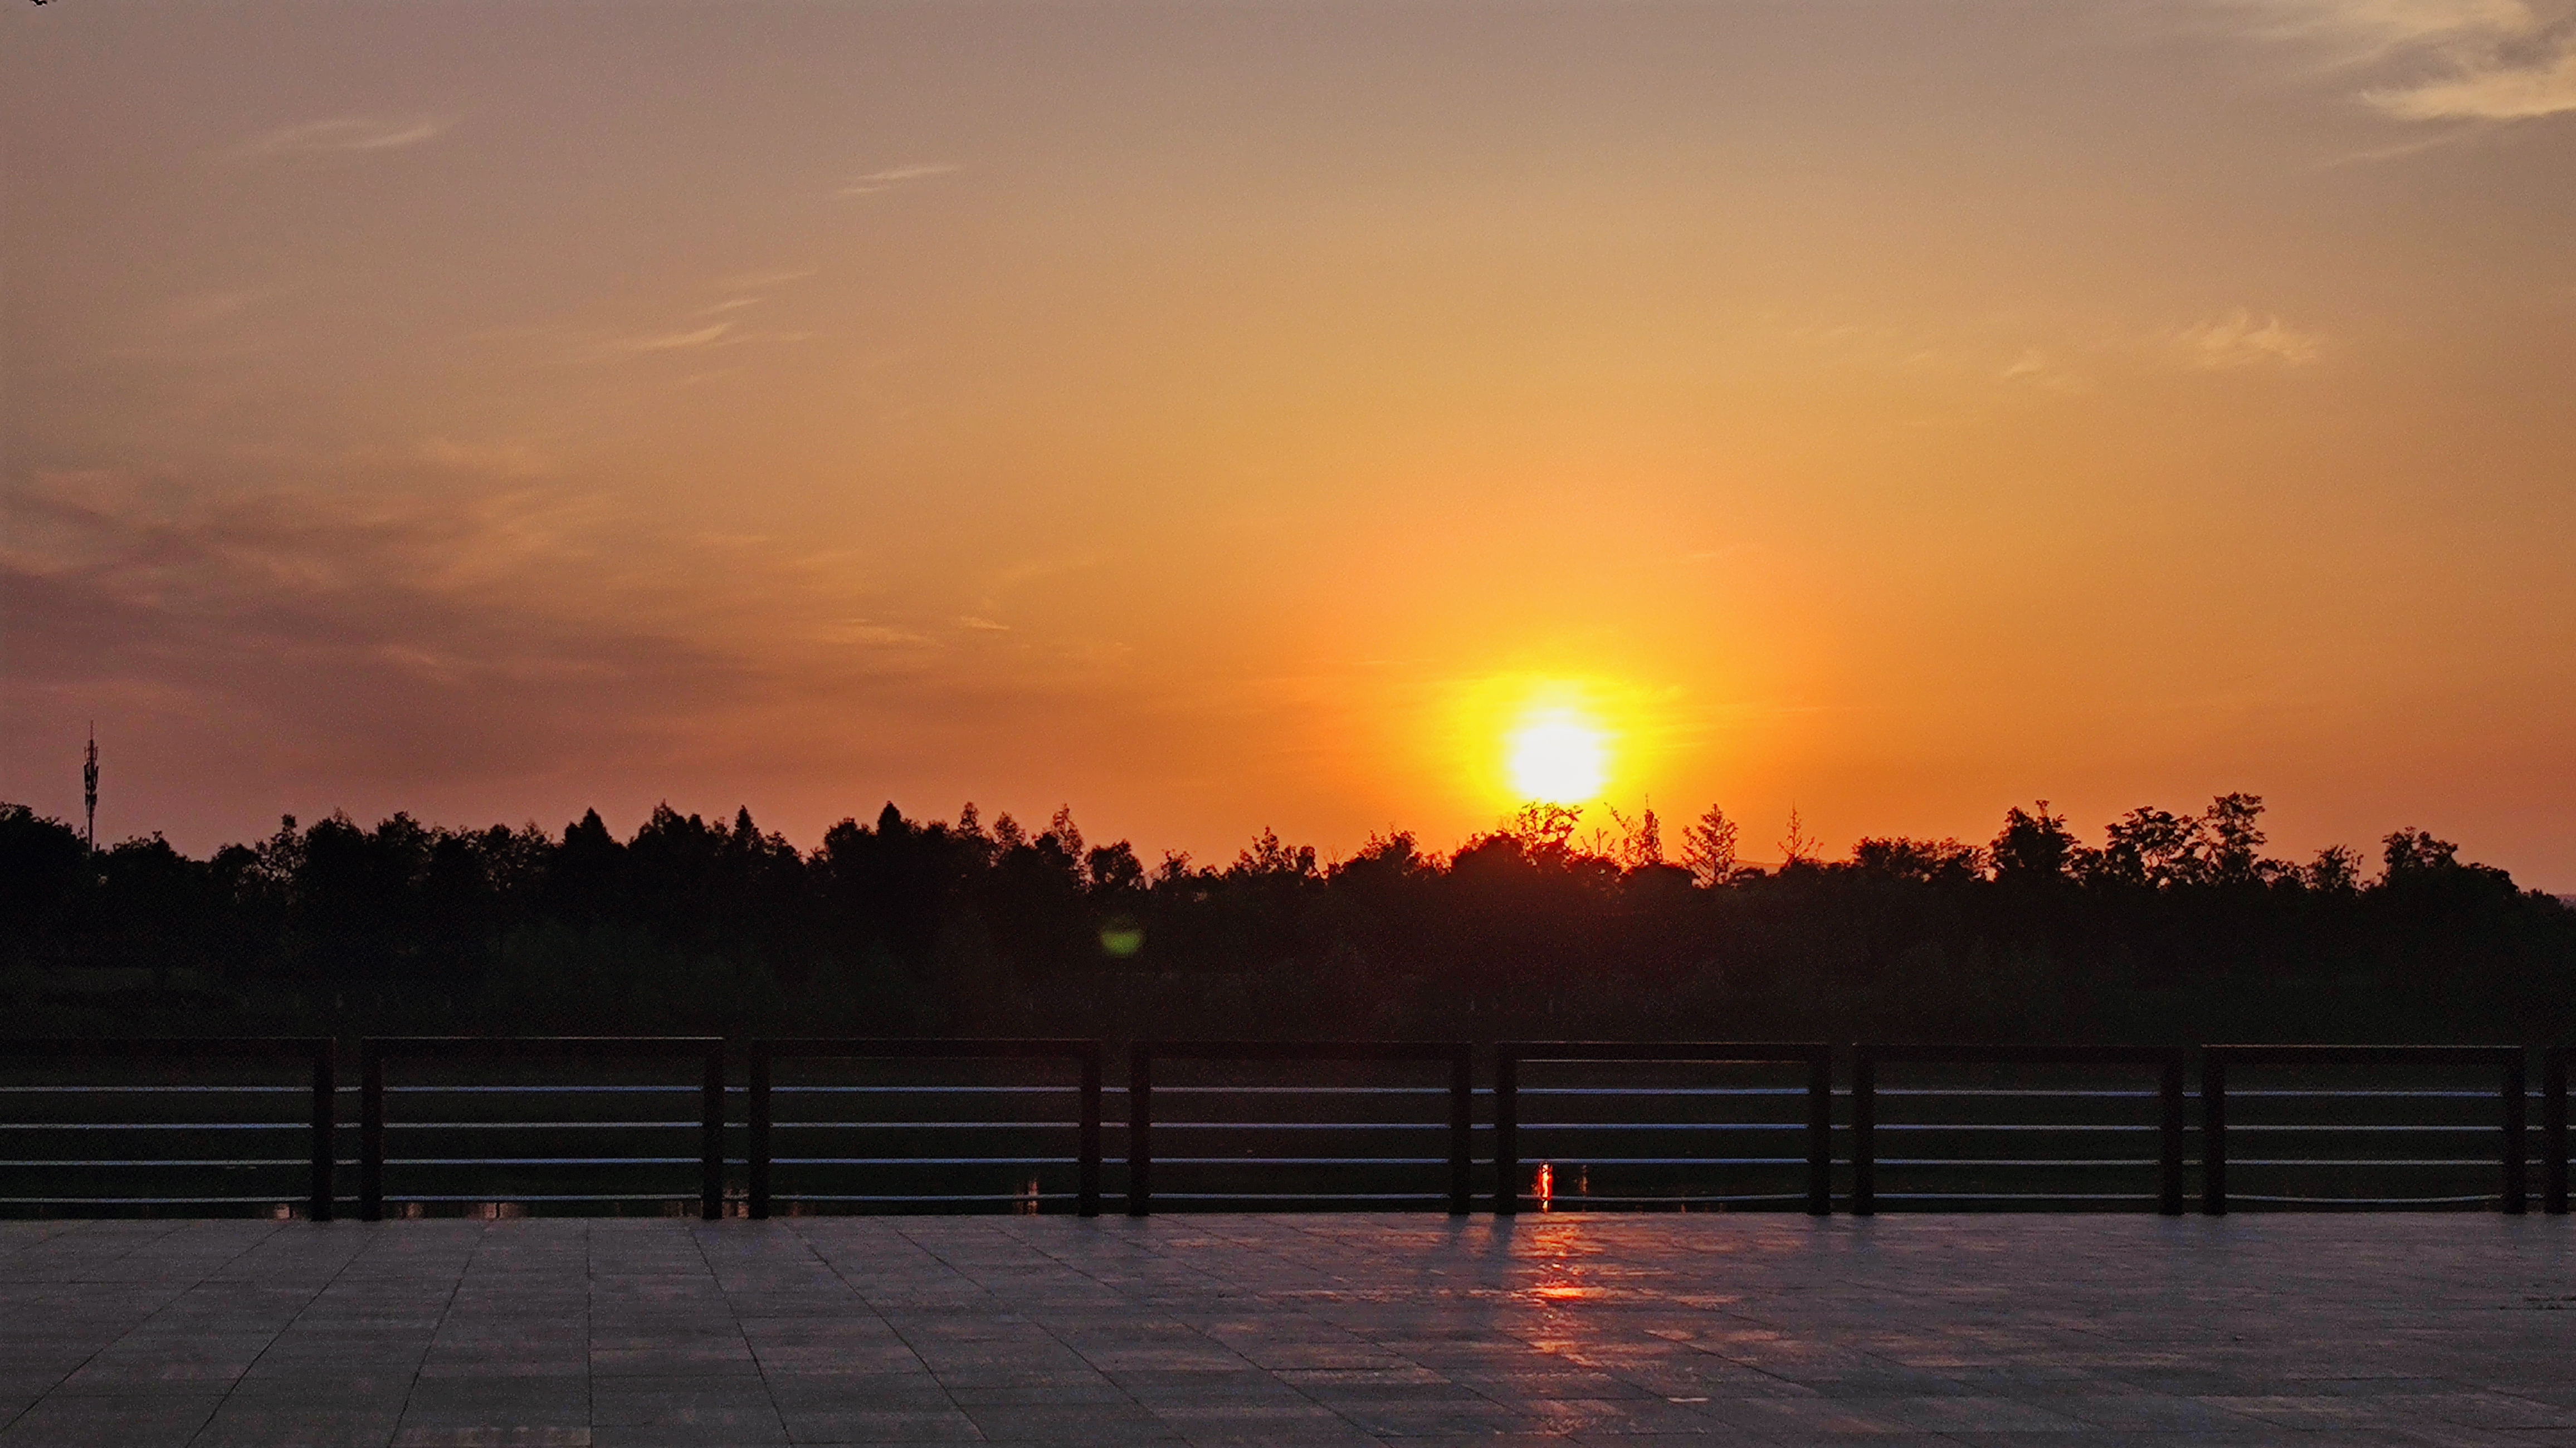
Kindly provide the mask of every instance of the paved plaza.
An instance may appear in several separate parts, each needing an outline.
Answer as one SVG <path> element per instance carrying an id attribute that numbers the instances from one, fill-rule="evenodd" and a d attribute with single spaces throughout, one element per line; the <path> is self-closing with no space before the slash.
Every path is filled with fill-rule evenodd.
<path id="1" fill-rule="evenodd" d="M 1511 1221 L 1321 1215 L 810 1219 L 772 1221 L 28 1222 L 0 1224 L 0 1445 L 645 1445 L 959 1442 L 1356 1444 L 1455 1435 L 1523 1442 L 2576 1444 L 2576 1236 L 2566 1219 L 2479 1216 L 2049 1217 L 1540 1216 Z"/>

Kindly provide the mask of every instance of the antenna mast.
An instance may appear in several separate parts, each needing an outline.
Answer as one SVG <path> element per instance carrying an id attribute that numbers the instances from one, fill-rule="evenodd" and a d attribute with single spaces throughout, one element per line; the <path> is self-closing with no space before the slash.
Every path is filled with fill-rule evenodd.
<path id="1" fill-rule="evenodd" d="M 95 853 L 95 818 L 98 796 L 99 766 L 94 721 L 91 725 L 83 772 L 86 819 L 85 840 L 90 853 Z"/>

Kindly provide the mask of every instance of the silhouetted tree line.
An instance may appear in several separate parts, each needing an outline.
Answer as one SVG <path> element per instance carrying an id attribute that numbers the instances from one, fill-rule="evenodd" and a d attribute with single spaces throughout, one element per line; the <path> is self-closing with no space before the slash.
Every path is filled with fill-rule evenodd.
<path id="1" fill-rule="evenodd" d="M 1846 860 L 1824 860 L 1793 820 L 1775 866 L 1740 861 L 1737 825 L 1715 808 L 1681 830 L 1670 854 L 1652 813 L 1589 828 L 1573 808 L 1535 805 L 1443 857 L 1396 832 L 1337 862 L 1266 832 L 1223 867 L 1169 854 L 1148 867 L 1126 841 L 1090 846 L 1067 810 L 1034 833 L 1011 818 L 916 822 L 888 804 L 872 823 L 844 820 L 807 853 L 738 812 L 730 823 L 660 808 L 625 841 L 590 813 L 564 829 L 444 830 L 398 814 L 369 829 L 339 815 L 193 860 L 154 836 L 92 854 L 69 824 L 0 805 L 0 994 L 15 1033 L 181 1031 L 751 1032 L 1729 1037 L 2156 1039 L 2560 1039 L 2576 1036 L 2576 910 L 2416 829 L 2387 835 L 2375 865 L 2340 847 L 2298 864 L 2266 856 L 2259 797 L 2231 793 L 2196 813 L 2133 809 L 2089 845 L 2045 805 L 2010 809 L 1992 842 L 1863 838 Z"/>

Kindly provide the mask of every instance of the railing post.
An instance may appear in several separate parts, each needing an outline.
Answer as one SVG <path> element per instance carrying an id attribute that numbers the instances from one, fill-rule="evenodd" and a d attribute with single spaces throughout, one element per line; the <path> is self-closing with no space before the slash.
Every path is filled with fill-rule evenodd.
<path id="1" fill-rule="evenodd" d="M 702 1163 L 701 1216 L 704 1221 L 721 1221 L 726 1174 L 725 1131 L 725 1052 L 721 1041 L 709 1047 L 704 1060 L 702 1090 Z"/>
<path id="2" fill-rule="evenodd" d="M 1078 1215 L 1088 1218 L 1098 1216 L 1102 1165 L 1102 1063 L 1100 1045 L 1094 1040 L 1080 1062 L 1081 1076 L 1079 1114 Z"/>
<path id="3" fill-rule="evenodd" d="M 1809 1182 L 1807 1213 L 1814 1216 L 1830 1216 L 1832 1100 L 1832 1055 L 1830 1046 L 1819 1049 L 1810 1059 L 1808 1090 L 1809 1115 L 1808 1150 Z"/>
<path id="4" fill-rule="evenodd" d="M 2202 1109 L 2203 1213 L 2212 1216 L 2226 1215 L 2228 1208 L 2226 1133 L 2226 1069 L 2224 1056 L 2215 1048 L 2204 1049 L 2201 1078 Z"/>
<path id="5" fill-rule="evenodd" d="M 361 1071 L 360 1218 L 371 1223 L 382 1220 L 383 1198 L 385 1112 L 383 1062 L 377 1042 L 371 1037 L 360 1043 Z"/>
<path id="6" fill-rule="evenodd" d="M 1494 1124 L 1495 1188 L 1492 1211 L 1497 1215 L 1509 1216 L 1518 1214 L 1520 1164 L 1517 1141 L 1518 1089 L 1519 1056 L 1507 1045 L 1498 1045 L 1495 1072 Z"/>
<path id="7" fill-rule="evenodd" d="M 2527 1068 L 2524 1054 L 2518 1049 L 2506 1062 L 2504 1087 L 2504 1118 L 2502 1152 L 2502 1212 L 2513 1215 L 2525 1214 L 2527 1207 Z"/>
<path id="8" fill-rule="evenodd" d="M 1852 1121 L 1852 1156 L 1853 1176 L 1850 1211 L 1857 1216 L 1874 1216 L 1874 1163 L 1875 1059 L 1868 1045 L 1856 1045 Z"/>
<path id="9" fill-rule="evenodd" d="M 1450 1216 L 1467 1216 L 1472 1210 L 1473 1052 L 1472 1044 L 1460 1044 L 1452 1057 L 1450 1091 L 1451 1113 L 1450 1169 L 1451 1175 Z"/>
<path id="10" fill-rule="evenodd" d="M 1128 1087 L 1130 1116 L 1127 1150 L 1128 1167 L 1127 1212 L 1132 1217 L 1143 1217 L 1150 1211 L 1151 1173 L 1150 1123 L 1151 1119 L 1151 1049 L 1149 1043 L 1138 1041 L 1132 1046 Z"/>
<path id="11" fill-rule="evenodd" d="M 2184 1144 L 2186 1113 L 2183 1053 L 2178 1047 L 2163 1062 L 2160 1073 L 2160 1215 L 2175 1216 L 2184 1212 Z"/>
<path id="12" fill-rule="evenodd" d="M 767 1220 L 771 1211 L 772 1095 L 773 1052 L 766 1041 L 753 1041 L 747 1049 L 747 1215 L 754 1220 Z"/>
<path id="13" fill-rule="evenodd" d="M 335 1042 L 327 1037 L 315 1042 L 312 1059 L 312 1147 L 308 1219 L 319 1223 L 333 1220 L 335 1202 L 336 1112 Z"/>
<path id="14" fill-rule="evenodd" d="M 2544 1211 L 2554 1215 L 2566 1215 L 2569 1210 L 2569 1168 L 2568 1105 L 2570 1048 L 2562 1045 L 2550 1048 L 2544 1053 L 2543 1091 Z"/>

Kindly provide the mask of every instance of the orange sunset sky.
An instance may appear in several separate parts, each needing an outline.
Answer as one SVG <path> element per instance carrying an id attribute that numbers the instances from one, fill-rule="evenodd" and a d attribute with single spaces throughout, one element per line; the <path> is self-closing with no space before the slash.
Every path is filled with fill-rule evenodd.
<path id="1" fill-rule="evenodd" d="M 1535 707 L 1602 729 L 1608 801 L 1683 817 L 1721 801 L 1763 858 L 1791 808 L 1832 851 L 1867 832 L 1989 837 L 2005 804 L 2046 797 L 2088 835 L 2126 807 L 2261 792 L 2282 854 L 2423 825 L 2539 887 L 2576 888 L 2576 5 L 2557 0 L 2172 0 L 2168 3 L 579 4 L 54 4 L 1 11 L 0 797 L 76 818 L 83 729 L 96 719 L 106 766 L 101 837 L 161 831 L 191 851 L 341 808 L 467 824 L 749 807 L 799 843 L 890 798 L 918 816 L 1075 809 L 1088 834 L 1222 859 L 1264 825 L 1338 853 L 1391 826 L 1445 848 L 1515 803 L 1505 735 Z"/>

